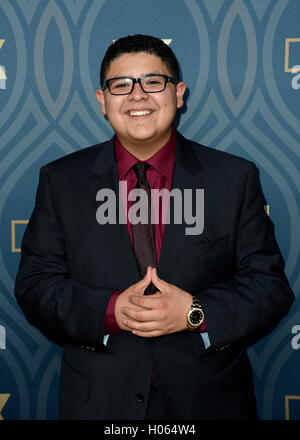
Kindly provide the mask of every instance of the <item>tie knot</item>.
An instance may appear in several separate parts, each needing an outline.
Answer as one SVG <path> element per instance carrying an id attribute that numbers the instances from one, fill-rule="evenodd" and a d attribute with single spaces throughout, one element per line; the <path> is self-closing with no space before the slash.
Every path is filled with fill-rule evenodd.
<path id="1" fill-rule="evenodd" d="M 137 162 L 133 167 L 135 171 L 138 181 L 143 184 L 147 182 L 146 174 L 146 170 L 149 166 L 149 164 L 145 162 Z"/>

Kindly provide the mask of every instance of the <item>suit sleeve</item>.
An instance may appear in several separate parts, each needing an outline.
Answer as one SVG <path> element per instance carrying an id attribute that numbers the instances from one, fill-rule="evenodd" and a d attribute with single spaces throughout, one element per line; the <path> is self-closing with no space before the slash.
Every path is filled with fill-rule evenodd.
<path id="1" fill-rule="evenodd" d="M 112 293 L 111 290 L 98 288 L 83 284 L 70 276 L 64 241 L 63 229 L 53 207 L 47 176 L 47 171 L 45 167 L 41 171 L 34 210 L 27 226 L 22 242 L 21 259 L 15 285 L 15 295 L 21 308 L 29 322 L 38 328 L 48 337 L 58 343 L 71 343 L 97 347 L 102 345 L 104 330 L 105 312 Z"/>
<path id="2" fill-rule="evenodd" d="M 211 344 L 215 346 L 221 346 L 229 344 L 255 333 L 280 320 L 288 311 L 293 301 L 294 297 L 284 272 L 284 262 L 275 239 L 273 225 L 264 209 L 265 202 L 260 185 L 257 168 L 251 162 L 244 189 L 244 195 L 239 217 L 235 240 L 236 246 L 235 265 L 233 275 L 199 292 L 198 296 L 205 312 L 205 319 Z"/>

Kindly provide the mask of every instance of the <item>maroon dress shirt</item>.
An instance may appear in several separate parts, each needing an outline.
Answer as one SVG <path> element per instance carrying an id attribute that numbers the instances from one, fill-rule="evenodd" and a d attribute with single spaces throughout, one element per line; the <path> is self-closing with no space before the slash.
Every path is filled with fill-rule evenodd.
<path id="1" fill-rule="evenodd" d="M 147 170 L 147 178 L 151 189 L 156 189 L 160 190 L 165 188 L 170 192 L 172 182 L 176 145 L 176 132 L 173 127 L 170 139 L 160 150 L 146 161 L 150 166 Z M 127 194 L 122 191 L 123 205 L 126 196 L 128 201 L 128 193 L 135 188 L 137 181 L 136 175 L 132 167 L 140 160 L 130 153 L 122 146 L 117 137 L 115 137 L 115 154 L 118 171 L 119 181 L 127 181 Z M 120 291 L 114 291 L 108 304 L 105 317 L 105 334 L 115 334 L 123 332 L 116 320 L 114 310 L 117 297 Z M 159 209 L 160 218 L 158 223 L 154 223 L 155 233 L 155 247 L 157 260 L 158 265 L 162 246 L 163 236 L 165 228 L 165 221 L 162 220 L 166 213 Z M 131 224 L 128 218 L 128 212 L 131 205 L 130 201 L 127 202 L 127 227 L 132 245 L 132 235 Z M 206 327 L 203 322 L 200 331 L 206 331 Z M 157 207 L 154 202 L 154 212 Z"/>

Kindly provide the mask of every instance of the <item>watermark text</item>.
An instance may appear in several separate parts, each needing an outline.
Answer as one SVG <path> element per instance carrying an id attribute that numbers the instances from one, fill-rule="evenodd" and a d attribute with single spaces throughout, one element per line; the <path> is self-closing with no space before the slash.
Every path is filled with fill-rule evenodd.
<path id="1" fill-rule="evenodd" d="M 6 331 L 4 326 L 0 325 L 0 349 L 6 349 Z"/>
<path id="2" fill-rule="evenodd" d="M 296 74 L 292 79 L 291 83 L 292 87 L 294 90 L 298 90 L 300 87 L 300 65 L 296 65 L 291 69 L 291 73 Z"/>
<path id="3" fill-rule="evenodd" d="M 96 212 L 96 219 L 99 224 L 127 224 L 127 218 L 124 213 L 128 213 L 128 221 L 133 225 L 140 224 L 168 224 L 172 221 L 175 224 L 186 224 L 185 235 L 198 235 L 202 233 L 204 229 L 204 189 L 186 189 L 182 190 L 175 188 L 170 191 L 167 189 L 151 189 L 151 201 L 149 201 L 147 192 L 143 189 L 136 188 L 127 192 L 127 181 L 120 181 L 119 186 L 118 203 L 119 205 L 117 210 L 117 196 L 113 190 L 109 188 L 104 188 L 98 191 L 96 195 L 96 201 L 102 202 Z M 151 218 L 149 214 L 151 210 Z"/>
<path id="4" fill-rule="evenodd" d="M 300 325 L 294 325 L 292 328 L 291 333 L 296 335 L 292 338 L 291 342 L 291 345 L 294 350 L 296 350 L 300 349 Z"/>

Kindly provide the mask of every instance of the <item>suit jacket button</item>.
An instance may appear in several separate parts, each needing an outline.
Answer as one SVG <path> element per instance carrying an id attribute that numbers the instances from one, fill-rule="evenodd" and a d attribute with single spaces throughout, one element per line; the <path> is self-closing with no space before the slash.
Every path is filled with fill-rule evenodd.
<path id="1" fill-rule="evenodd" d="M 140 393 L 136 393 L 135 395 L 135 399 L 139 402 L 143 402 L 144 400 L 144 395 Z"/>

